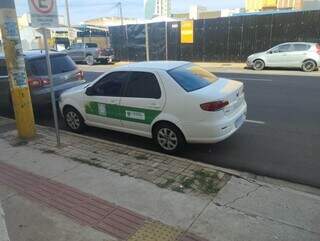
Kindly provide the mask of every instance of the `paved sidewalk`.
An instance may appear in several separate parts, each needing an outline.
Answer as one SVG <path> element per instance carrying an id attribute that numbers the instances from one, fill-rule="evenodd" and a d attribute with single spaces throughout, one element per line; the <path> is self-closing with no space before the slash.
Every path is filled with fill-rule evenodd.
<path id="1" fill-rule="evenodd" d="M 53 130 L 45 127 L 38 127 L 38 136 L 35 140 L 26 142 L 15 139 L 14 122 L 0 117 L 0 198 L 6 214 L 9 235 L 12 241 L 75 240 L 67 237 L 74 234 L 80 241 L 95 240 L 133 240 L 162 241 L 181 240 L 185 241 L 208 240 L 226 241 L 281 240 L 299 241 L 303 240 L 320 241 L 320 200 L 318 196 L 274 185 L 228 175 L 209 167 L 186 160 L 103 141 L 62 132 L 63 148 L 55 148 Z M 150 175 L 134 175 L 129 172 L 136 164 L 142 169 L 155 173 L 162 167 L 173 168 L 184 164 L 183 168 L 177 168 L 173 173 L 173 181 L 156 183 L 158 177 L 149 179 Z M 196 168 L 186 180 L 182 181 L 179 176 L 187 176 L 189 166 Z M 62 230 L 63 235 L 59 237 L 55 235 Z M 15 226 L 17 222 L 22 224 L 21 228 Z M 119 165 L 122 169 L 112 169 Z M 207 188 L 198 187 L 200 183 Z M 85 228 L 86 232 L 82 232 L 81 226 Z M 38 238 L 32 238 L 33 233 Z M 26 234 L 28 238 L 22 239 Z M 41 229 L 36 229 L 39 224 Z M 44 233 L 48 238 L 43 238 Z"/>

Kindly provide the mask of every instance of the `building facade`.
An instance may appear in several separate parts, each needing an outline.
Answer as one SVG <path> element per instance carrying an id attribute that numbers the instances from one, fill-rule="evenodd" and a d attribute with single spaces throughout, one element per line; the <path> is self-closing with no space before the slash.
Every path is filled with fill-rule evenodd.
<path id="1" fill-rule="evenodd" d="M 320 8 L 320 0 L 303 0 L 302 6 L 303 10 L 319 10 Z"/>
<path id="2" fill-rule="evenodd" d="M 245 5 L 246 12 L 256 12 L 260 11 L 273 10 L 277 9 L 277 5 L 278 1 L 276 0 L 246 0 Z"/>
<path id="3" fill-rule="evenodd" d="M 277 4 L 277 8 L 280 9 L 287 9 L 298 10 L 302 10 L 303 8 L 303 0 L 278 0 Z"/>
<path id="4" fill-rule="evenodd" d="M 171 15 L 171 0 L 144 0 L 144 7 L 145 19 L 151 19 L 158 16 L 166 17 L 170 17 Z"/>

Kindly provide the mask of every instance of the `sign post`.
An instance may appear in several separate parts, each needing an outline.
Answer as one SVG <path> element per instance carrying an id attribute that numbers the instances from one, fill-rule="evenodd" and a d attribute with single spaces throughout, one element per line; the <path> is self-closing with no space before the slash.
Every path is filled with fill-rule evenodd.
<path id="1" fill-rule="evenodd" d="M 48 76 L 50 83 L 51 100 L 54 120 L 56 135 L 57 145 L 60 146 L 60 138 L 57 112 L 56 101 L 54 90 L 54 86 L 52 74 L 50 55 L 48 44 L 47 28 L 52 27 L 58 27 L 58 16 L 56 0 L 28 0 L 29 4 L 31 19 L 32 26 L 36 28 L 40 28 L 42 30 L 43 36 L 46 55 L 47 68 L 48 72 Z"/>
<path id="2" fill-rule="evenodd" d="M 0 25 L 2 33 L 5 54 L 9 80 L 10 89 L 18 134 L 19 137 L 26 139 L 33 138 L 36 134 L 34 118 L 32 105 L 29 88 L 27 81 L 27 77 L 25 69 L 25 65 L 23 53 L 19 31 L 14 0 L 1 0 L 0 7 Z"/>

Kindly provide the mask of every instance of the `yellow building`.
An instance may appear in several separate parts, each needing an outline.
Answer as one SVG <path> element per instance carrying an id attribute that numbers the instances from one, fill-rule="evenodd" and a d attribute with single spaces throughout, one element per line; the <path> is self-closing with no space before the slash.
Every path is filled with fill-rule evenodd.
<path id="1" fill-rule="evenodd" d="M 301 0 L 278 0 L 277 7 L 279 9 L 287 9 L 302 10 L 303 6 L 303 1 Z"/>
<path id="2" fill-rule="evenodd" d="M 245 6 L 246 10 L 246 12 L 256 12 L 260 11 L 269 10 L 277 9 L 277 0 L 246 0 Z"/>

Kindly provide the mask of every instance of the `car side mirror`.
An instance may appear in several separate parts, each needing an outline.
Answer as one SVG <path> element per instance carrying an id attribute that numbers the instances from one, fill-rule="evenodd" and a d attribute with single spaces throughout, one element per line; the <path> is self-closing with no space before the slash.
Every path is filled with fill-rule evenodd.
<path id="1" fill-rule="evenodd" d="M 268 54 L 273 54 L 273 51 L 269 51 Z"/>
<path id="2" fill-rule="evenodd" d="M 87 88 L 85 94 L 88 96 L 92 96 L 96 94 L 95 88 L 92 86 L 91 86 Z"/>

